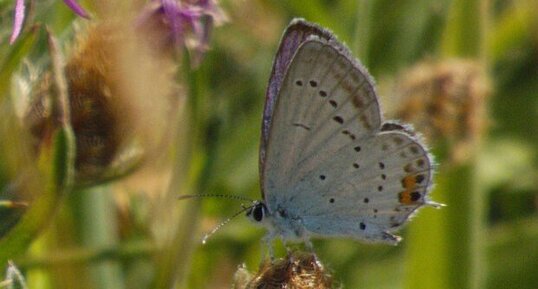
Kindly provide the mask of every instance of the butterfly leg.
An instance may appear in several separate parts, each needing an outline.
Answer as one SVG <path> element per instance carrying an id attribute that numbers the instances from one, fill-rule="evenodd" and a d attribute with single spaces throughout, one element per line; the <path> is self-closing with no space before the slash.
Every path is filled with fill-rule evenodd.
<path id="1" fill-rule="evenodd" d="M 311 241 L 308 237 L 303 237 L 303 241 L 307 250 L 312 253 L 315 254 L 313 245 Z"/>
<path id="2" fill-rule="evenodd" d="M 269 233 L 264 237 L 262 239 L 262 244 L 263 242 L 267 249 L 268 250 L 262 250 L 262 264 L 264 261 L 266 256 L 264 255 L 266 254 L 265 251 L 268 254 L 272 264 L 275 258 L 274 255 L 274 250 L 272 244 L 272 240 L 274 239 L 274 235 L 273 233 Z"/>

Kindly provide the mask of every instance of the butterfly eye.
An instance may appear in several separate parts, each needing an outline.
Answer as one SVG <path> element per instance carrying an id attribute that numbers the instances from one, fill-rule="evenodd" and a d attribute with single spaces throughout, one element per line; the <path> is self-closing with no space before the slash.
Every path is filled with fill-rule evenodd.
<path id="1" fill-rule="evenodd" d="M 264 216 L 264 205 L 260 203 L 253 208 L 252 212 L 252 216 L 255 221 L 260 222 L 261 222 Z"/>
<path id="2" fill-rule="evenodd" d="M 267 213 L 267 209 L 264 203 L 259 202 L 254 205 L 246 212 L 246 216 L 256 222 L 261 222 L 264 218 Z"/>

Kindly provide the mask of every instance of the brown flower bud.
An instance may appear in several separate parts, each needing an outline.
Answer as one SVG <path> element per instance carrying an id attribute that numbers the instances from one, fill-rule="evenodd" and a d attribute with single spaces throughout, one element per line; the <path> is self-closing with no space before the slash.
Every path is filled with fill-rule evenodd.
<path id="1" fill-rule="evenodd" d="M 313 253 L 307 253 L 295 252 L 281 259 L 271 262 L 266 262 L 261 265 L 257 273 L 249 281 L 245 280 L 248 275 L 243 268 L 240 268 L 236 274 L 236 279 L 235 288 L 240 289 L 308 289 L 328 289 L 333 288 L 333 284 L 331 276 L 327 273 L 323 266 Z"/>
<path id="2" fill-rule="evenodd" d="M 395 110 L 395 117 L 403 121 L 412 123 L 433 144 L 443 143 L 448 145 L 449 151 L 449 158 L 456 161 L 467 159 L 480 136 L 482 135 L 486 124 L 486 101 L 490 93 L 490 85 L 484 69 L 479 63 L 471 60 L 452 59 L 439 62 L 423 62 L 405 71 L 396 86 L 396 94 L 398 98 L 398 106 Z"/>
<path id="3" fill-rule="evenodd" d="M 76 159 L 75 164 L 77 185 L 95 184 L 114 177 L 115 173 L 122 174 L 141 163 L 142 158 L 158 151 L 157 146 L 162 144 L 172 122 L 173 113 L 177 113 L 178 105 L 174 75 L 175 66 L 168 56 L 163 57 L 155 55 L 135 34 L 134 26 L 120 21 L 112 21 L 92 26 L 82 33 L 71 56 L 69 57 L 64 70 L 67 83 L 71 124 L 76 138 Z M 30 107 L 25 117 L 25 123 L 34 138 L 34 146 L 38 152 L 42 145 L 50 145 L 51 135 L 59 124 L 52 118 L 50 105 L 51 85 L 51 74 L 45 74 L 39 86 L 34 90 Z"/>

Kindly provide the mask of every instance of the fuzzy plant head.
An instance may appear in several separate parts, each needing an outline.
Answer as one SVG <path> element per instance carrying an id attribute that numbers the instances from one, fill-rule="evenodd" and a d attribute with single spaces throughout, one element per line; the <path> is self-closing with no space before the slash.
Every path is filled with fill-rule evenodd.
<path id="1" fill-rule="evenodd" d="M 274 261 L 263 263 L 255 274 L 248 273 L 244 267 L 239 268 L 235 275 L 235 281 L 234 288 L 239 289 L 271 288 L 272 289 L 283 288 L 306 289 L 330 289 L 335 288 L 331 276 L 313 253 L 297 252 L 293 252 L 284 258 Z"/>

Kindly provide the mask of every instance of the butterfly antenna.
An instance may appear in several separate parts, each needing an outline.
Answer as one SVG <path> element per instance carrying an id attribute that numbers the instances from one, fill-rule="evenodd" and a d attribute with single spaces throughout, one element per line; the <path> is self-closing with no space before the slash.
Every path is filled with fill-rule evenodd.
<path id="1" fill-rule="evenodd" d="M 202 244 L 206 244 L 208 238 L 218 231 L 221 228 L 228 223 L 233 219 L 246 211 L 257 205 L 255 204 L 253 204 L 253 205 L 245 207 L 244 207 L 239 211 L 219 224 L 215 227 L 208 233 L 204 236 L 202 240 Z"/>
<path id="2" fill-rule="evenodd" d="M 216 194 L 186 194 L 184 195 L 179 195 L 177 199 L 180 200 L 195 198 L 222 198 L 235 200 L 244 201 L 254 202 L 254 200 L 246 197 L 234 195 Z"/>

